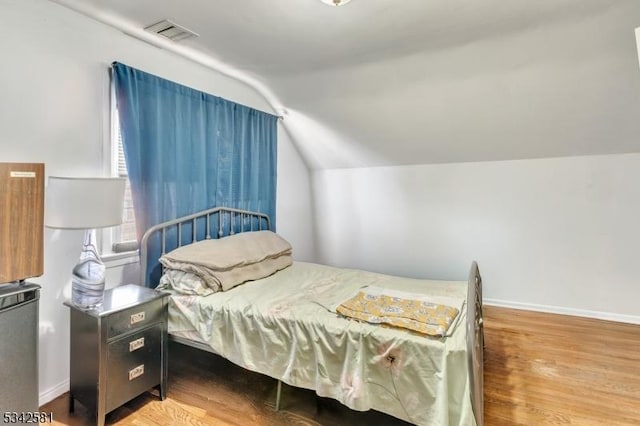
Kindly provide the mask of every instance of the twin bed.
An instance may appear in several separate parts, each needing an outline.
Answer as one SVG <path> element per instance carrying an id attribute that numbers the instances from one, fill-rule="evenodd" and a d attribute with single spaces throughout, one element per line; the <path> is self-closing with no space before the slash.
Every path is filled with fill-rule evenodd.
<path id="1" fill-rule="evenodd" d="M 163 269 L 159 287 L 172 293 L 169 305 L 169 336 L 177 342 L 218 354 L 243 367 L 278 379 L 277 406 L 280 398 L 280 383 L 314 390 L 319 396 L 330 397 L 355 410 L 375 409 L 418 425 L 483 425 L 483 343 L 481 278 L 476 263 L 472 264 L 468 281 L 440 281 L 411 279 L 302 262 L 292 262 L 290 246 L 275 234 L 263 231 L 270 229 L 269 218 L 262 214 L 227 208 L 215 208 L 154 226 L 145 233 L 141 246 L 142 271 L 146 282 L 148 269 Z M 411 304 L 434 307 L 439 301 L 455 308 L 451 321 L 434 336 L 398 327 L 357 320 L 338 313 L 356 294 L 369 300 L 378 298 L 381 291 L 398 301 L 411 295 Z M 148 249 L 153 244 L 159 247 L 163 266 L 159 265 Z M 248 247 L 245 259 L 239 250 Z"/>

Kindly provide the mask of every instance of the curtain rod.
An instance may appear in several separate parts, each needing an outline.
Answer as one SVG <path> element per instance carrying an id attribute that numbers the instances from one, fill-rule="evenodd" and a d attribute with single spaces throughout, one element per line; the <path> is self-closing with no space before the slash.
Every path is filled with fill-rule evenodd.
<path id="1" fill-rule="evenodd" d="M 241 104 L 232 100 L 197 89 L 186 84 L 175 82 L 164 77 L 159 76 L 150 72 L 139 69 L 117 61 L 113 61 L 109 67 L 112 73 L 114 68 L 118 64 L 119 64 L 136 71 L 142 73 L 146 74 L 158 79 L 165 80 L 177 85 L 212 96 L 222 99 L 226 101 L 234 103 L 268 115 L 275 116 L 279 120 L 284 121 L 284 115 L 276 115 L 270 112 L 267 112 L 257 108 L 247 105 Z M 280 109 L 278 110 L 283 111 L 286 115 L 286 110 Z"/>

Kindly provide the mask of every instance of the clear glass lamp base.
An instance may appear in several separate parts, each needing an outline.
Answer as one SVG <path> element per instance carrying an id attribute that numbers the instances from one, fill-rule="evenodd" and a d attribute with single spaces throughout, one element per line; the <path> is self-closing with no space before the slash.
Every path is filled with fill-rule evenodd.
<path id="1" fill-rule="evenodd" d="M 72 282 L 72 303 L 77 306 L 84 309 L 89 309 L 97 307 L 102 303 L 103 299 L 105 284 L 105 266 L 99 256 L 96 241 L 95 230 L 87 230 L 85 233 L 83 248 L 78 262 L 73 269 Z"/>

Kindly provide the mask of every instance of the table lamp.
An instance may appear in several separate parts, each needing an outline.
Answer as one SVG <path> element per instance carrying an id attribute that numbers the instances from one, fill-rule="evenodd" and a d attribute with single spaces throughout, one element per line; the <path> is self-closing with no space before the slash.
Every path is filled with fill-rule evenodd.
<path id="1" fill-rule="evenodd" d="M 82 251 L 78 262 L 73 269 L 72 282 L 72 303 L 78 307 L 88 309 L 96 307 L 102 303 L 105 284 L 105 266 L 100 258 L 97 246 L 95 229 L 114 226 L 122 223 L 125 182 L 125 178 L 83 178 L 57 177 L 51 176 L 48 180 L 48 185 L 46 191 L 46 218 L 45 223 L 47 227 L 57 229 L 84 229 L 85 233 Z"/>

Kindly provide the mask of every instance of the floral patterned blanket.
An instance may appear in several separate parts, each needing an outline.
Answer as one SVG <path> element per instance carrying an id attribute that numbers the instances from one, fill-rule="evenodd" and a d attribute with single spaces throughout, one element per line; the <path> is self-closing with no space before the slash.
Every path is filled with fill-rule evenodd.
<path id="1" fill-rule="evenodd" d="M 291 266 L 265 278 L 240 285 L 228 291 L 202 296 L 173 294 L 169 304 L 169 333 L 206 343 L 218 354 L 245 368 L 279 379 L 290 385 L 314 390 L 321 396 L 334 398 L 350 408 L 361 411 L 375 409 L 418 425 L 452 425 L 467 426 L 475 424 L 471 407 L 466 350 L 465 309 L 464 304 L 446 337 L 431 337 L 411 331 L 353 320 L 332 312 L 330 308 L 354 295 L 366 285 L 433 297 L 448 297 L 457 300 L 466 298 L 467 283 L 408 279 L 354 270 L 329 267 L 310 263 L 296 262 Z"/>
<path id="2" fill-rule="evenodd" d="M 386 324 L 396 327 L 410 330 L 427 335 L 439 337 L 445 336 L 459 313 L 463 300 L 456 300 L 449 298 L 448 304 L 438 302 L 422 295 L 396 291 L 374 287 L 365 287 L 354 296 L 336 306 L 336 312 L 348 317 L 374 324 Z"/>

